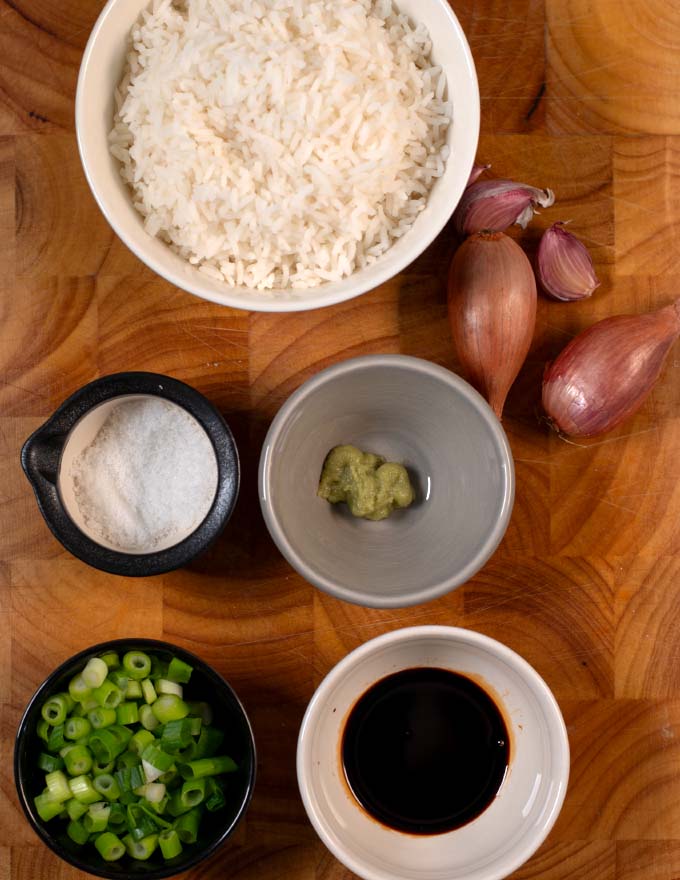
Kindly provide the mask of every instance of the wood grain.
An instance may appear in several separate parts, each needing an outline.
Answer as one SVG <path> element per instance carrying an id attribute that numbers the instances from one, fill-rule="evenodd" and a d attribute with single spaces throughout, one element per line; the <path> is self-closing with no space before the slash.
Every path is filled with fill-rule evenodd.
<path id="1" fill-rule="evenodd" d="M 653 0 L 452 0 L 476 57 L 483 105 L 479 160 L 493 163 L 493 174 L 554 188 L 558 205 L 538 215 L 527 231 L 512 231 L 533 258 L 541 231 L 557 219 L 568 220 L 590 249 L 602 284 L 591 299 L 574 305 L 540 301 L 531 352 L 507 400 L 505 424 L 517 467 L 517 498 L 508 534 L 486 568 L 461 589 L 435 602 L 409 609 L 375 611 L 341 603 L 314 590 L 283 561 L 264 528 L 256 493 L 257 458 L 268 424 L 287 396 L 316 371 L 353 355 L 400 351 L 458 369 L 447 325 L 445 284 L 455 238 L 450 227 L 401 275 L 359 299 L 324 310 L 290 315 L 248 314 L 197 300 L 153 275 L 121 244 L 99 212 L 81 170 L 75 142 L 73 104 L 79 59 L 104 0 L 0 0 L 0 635 L 0 880 L 74 880 L 80 876 L 39 843 L 20 811 L 10 771 L 15 726 L 32 691 L 58 662 L 98 640 L 133 634 L 166 638 L 196 651 L 233 682 L 253 721 L 259 752 L 259 782 L 248 817 L 228 847 L 184 876 L 193 880 L 351 880 L 352 875 L 319 843 L 304 813 L 295 780 L 295 747 L 299 723 L 316 684 L 349 650 L 378 634 L 416 623 L 466 625 L 502 640 L 525 656 L 547 680 L 564 708 L 572 749 L 572 778 L 564 809 L 548 840 L 513 880 L 675 880 L 680 874 L 680 432 L 680 349 L 673 352 L 654 392 L 640 412 L 608 437 L 573 446 L 548 433 L 539 410 L 543 366 L 580 330 L 606 315 L 658 308 L 680 295 L 679 242 L 680 192 L 680 5 Z M 41 520 L 17 459 L 23 441 L 69 393 L 100 375 L 126 369 L 163 371 L 191 383 L 215 402 L 232 426 L 242 458 L 243 488 L 233 520 L 214 547 L 184 570 L 143 582 L 114 578 L 86 567 L 66 554 Z"/>

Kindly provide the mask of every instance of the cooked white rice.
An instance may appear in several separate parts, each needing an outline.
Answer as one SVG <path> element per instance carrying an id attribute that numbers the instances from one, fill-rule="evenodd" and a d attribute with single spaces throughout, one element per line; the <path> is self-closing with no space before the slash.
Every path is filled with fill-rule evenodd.
<path id="1" fill-rule="evenodd" d="M 210 276 L 233 286 L 256 288 L 305 288 L 340 279 L 373 262 L 413 225 L 448 157 L 446 134 L 451 118 L 444 73 L 430 62 L 431 42 L 424 25 L 413 25 L 386 0 L 156 0 L 133 29 L 127 71 L 117 93 L 117 111 L 109 142 L 149 233 L 168 242 L 176 252 Z"/>

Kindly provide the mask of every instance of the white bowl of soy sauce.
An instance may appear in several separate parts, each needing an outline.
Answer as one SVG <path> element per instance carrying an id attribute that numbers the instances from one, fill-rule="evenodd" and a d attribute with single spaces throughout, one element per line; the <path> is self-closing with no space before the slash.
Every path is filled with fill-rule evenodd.
<path id="1" fill-rule="evenodd" d="M 569 746 L 562 714 L 547 684 L 523 658 L 499 642 L 467 629 L 437 626 L 401 629 L 371 640 L 348 655 L 328 673 L 311 700 L 301 725 L 297 755 L 298 782 L 306 811 L 321 840 L 346 867 L 365 880 L 502 880 L 526 862 L 548 836 L 564 802 L 569 774 Z"/>

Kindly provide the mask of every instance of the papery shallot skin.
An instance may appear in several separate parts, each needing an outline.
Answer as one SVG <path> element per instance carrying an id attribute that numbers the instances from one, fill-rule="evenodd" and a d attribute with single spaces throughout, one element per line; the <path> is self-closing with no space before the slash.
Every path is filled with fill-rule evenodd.
<path id="1" fill-rule="evenodd" d="M 576 336 L 545 370 L 543 381 L 542 404 L 554 427 L 563 435 L 578 438 L 596 437 L 611 431 L 639 409 L 658 379 L 668 352 L 680 333 L 680 300 L 658 311 L 639 315 L 619 315 L 602 320 Z"/>
<path id="2" fill-rule="evenodd" d="M 528 259 L 518 244 L 501 232 L 472 234 L 458 249 L 451 264 L 448 289 L 448 313 L 454 344 L 468 380 L 484 396 L 499 419 L 509 390 L 520 370 L 530 347 L 535 326 L 537 297 L 535 277 Z"/>
<path id="3" fill-rule="evenodd" d="M 472 182 L 468 184 L 454 213 L 453 220 L 456 231 L 463 236 L 482 231 L 504 231 L 512 225 L 517 224 L 525 229 L 534 215 L 536 206 L 549 207 L 554 203 L 555 197 L 551 189 L 542 190 L 529 185 L 505 179 L 477 180 L 475 168 L 471 176 Z"/>

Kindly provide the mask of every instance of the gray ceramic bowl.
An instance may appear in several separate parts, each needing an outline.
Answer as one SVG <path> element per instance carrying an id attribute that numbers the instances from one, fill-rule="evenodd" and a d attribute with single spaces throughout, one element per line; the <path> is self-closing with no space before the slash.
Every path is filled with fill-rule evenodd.
<path id="1" fill-rule="evenodd" d="M 322 371 L 299 388 L 281 408 L 270 428 L 261 453 L 259 476 L 260 503 L 268 529 L 284 557 L 308 581 L 337 598 L 372 607 L 401 607 L 424 602 L 442 595 L 467 581 L 484 565 L 499 544 L 509 523 L 514 497 L 514 470 L 510 449 L 502 427 L 483 398 L 460 377 L 425 360 L 397 355 L 374 355 L 348 360 Z M 315 495 L 324 458 L 332 447 L 346 442 L 406 465 L 418 494 L 412 506 L 379 523 L 353 518 L 344 504 L 332 505 Z"/>

